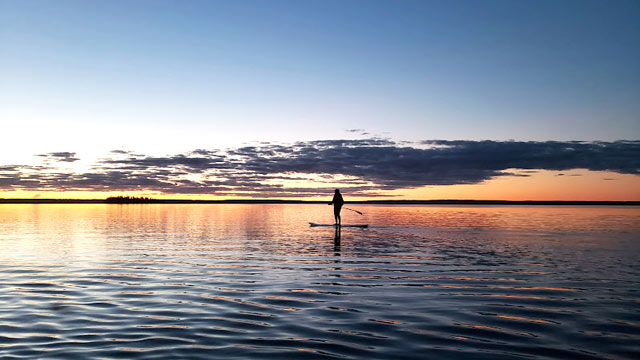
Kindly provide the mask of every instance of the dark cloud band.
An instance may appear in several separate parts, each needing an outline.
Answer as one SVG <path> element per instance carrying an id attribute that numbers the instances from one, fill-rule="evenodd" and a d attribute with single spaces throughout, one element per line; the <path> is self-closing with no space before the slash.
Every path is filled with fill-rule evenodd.
<path id="1" fill-rule="evenodd" d="M 117 150 L 95 164 L 90 171 L 82 173 L 58 171 L 54 168 L 44 166 L 40 172 L 37 166 L 0 165 L 0 189 L 122 191 L 144 190 L 178 194 L 218 194 L 261 197 L 318 195 L 327 191 L 336 180 L 334 176 L 346 176 L 341 182 L 348 186 L 350 195 L 383 195 L 386 190 L 433 185 L 473 184 L 501 176 L 513 175 L 508 169 L 538 169 L 562 171 L 572 169 L 601 170 L 638 175 L 640 170 L 640 141 L 592 142 L 565 142 L 469 141 L 429 140 L 409 145 L 384 139 L 373 138 L 357 140 L 324 140 L 301 142 L 287 145 L 266 143 L 232 149 L 200 149 L 187 153 L 161 157 L 148 156 Z M 320 188 L 284 187 L 288 179 L 304 180 L 314 174 L 313 181 L 320 183 Z M 68 162 L 77 160 L 73 151 L 39 155 L 48 159 Z M 519 176 L 527 176 L 527 172 L 519 172 Z"/>

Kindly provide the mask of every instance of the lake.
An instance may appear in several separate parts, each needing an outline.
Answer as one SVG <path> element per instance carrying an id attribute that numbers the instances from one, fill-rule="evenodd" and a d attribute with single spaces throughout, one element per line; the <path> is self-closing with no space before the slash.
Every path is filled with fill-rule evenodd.
<path id="1" fill-rule="evenodd" d="M 338 235 L 332 227 L 309 227 L 309 222 L 332 223 L 332 208 L 326 205 L 246 204 L 94 204 L 0 205 L 0 358 L 92 358 L 163 359 L 167 358 L 308 359 L 528 359 L 640 359 L 640 208 L 628 207 L 508 206 L 413 206 L 347 205 L 365 214 L 343 210 L 344 224 L 370 224 L 369 229 L 343 228 Z"/>

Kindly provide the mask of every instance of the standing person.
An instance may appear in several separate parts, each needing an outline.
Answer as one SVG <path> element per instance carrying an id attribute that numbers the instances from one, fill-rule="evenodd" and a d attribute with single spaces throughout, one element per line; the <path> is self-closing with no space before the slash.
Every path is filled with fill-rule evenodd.
<path id="1" fill-rule="evenodd" d="M 340 212 L 344 202 L 343 198 L 339 190 L 340 189 L 336 189 L 332 200 L 329 204 L 330 205 L 334 204 L 334 210 L 335 224 L 337 225 L 341 225 L 341 221 Z"/>

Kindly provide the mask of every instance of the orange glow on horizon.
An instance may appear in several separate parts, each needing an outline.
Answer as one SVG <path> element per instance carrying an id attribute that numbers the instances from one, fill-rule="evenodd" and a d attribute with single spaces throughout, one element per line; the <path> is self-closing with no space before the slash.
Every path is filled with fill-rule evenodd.
<path id="1" fill-rule="evenodd" d="M 533 200 L 602 201 L 640 201 L 640 176 L 601 171 L 592 171 L 580 169 L 565 171 L 536 170 L 528 176 L 503 176 L 478 184 L 438 186 L 427 186 L 414 189 L 396 190 L 388 194 L 398 195 L 398 199 L 462 199 L 485 200 Z M 523 170 L 506 170 L 515 173 L 523 173 Z"/>

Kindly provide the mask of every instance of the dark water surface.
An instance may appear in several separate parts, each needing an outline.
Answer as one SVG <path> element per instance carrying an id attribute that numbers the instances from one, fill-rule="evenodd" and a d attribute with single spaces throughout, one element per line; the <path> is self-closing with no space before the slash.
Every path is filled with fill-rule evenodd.
<path id="1" fill-rule="evenodd" d="M 640 208 L 568 207 L 357 206 L 365 215 L 344 212 L 345 223 L 370 223 L 371 229 L 344 228 L 338 241 L 332 227 L 309 228 L 308 222 L 331 222 L 331 207 L 320 205 L 54 205 L 0 205 L 0 358 L 129 358 L 164 359 L 168 358 L 441 359 L 549 358 L 560 359 L 640 359 Z"/>

